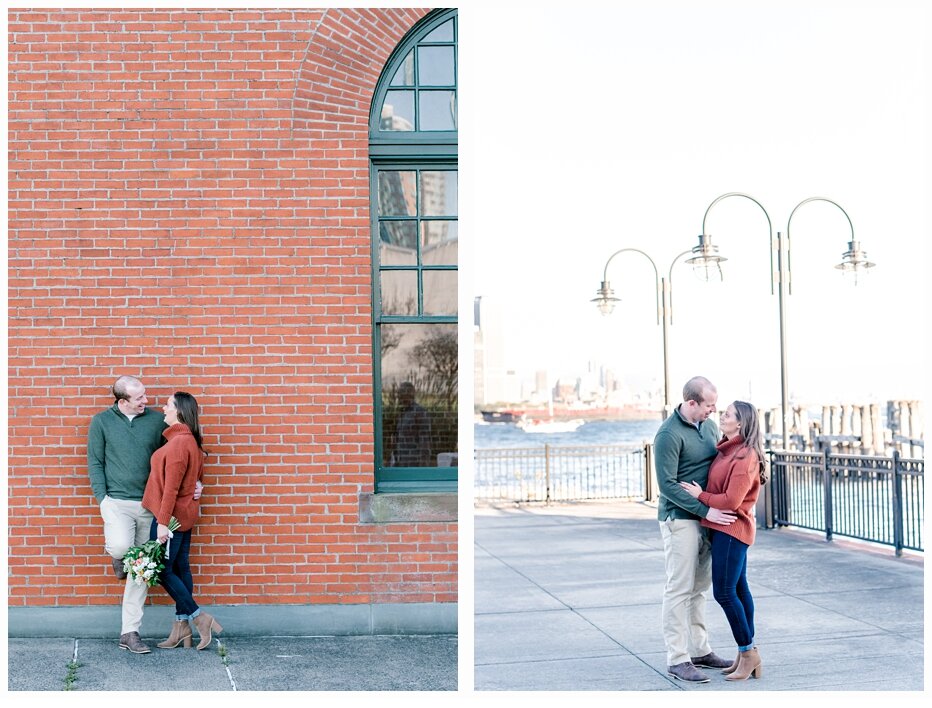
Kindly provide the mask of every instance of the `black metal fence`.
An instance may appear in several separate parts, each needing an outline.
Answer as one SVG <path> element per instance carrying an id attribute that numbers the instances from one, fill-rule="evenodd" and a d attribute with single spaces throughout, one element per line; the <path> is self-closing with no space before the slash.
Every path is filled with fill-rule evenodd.
<path id="1" fill-rule="evenodd" d="M 771 508 L 774 525 L 792 526 L 825 532 L 827 540 L 837 535 L 893 546 L 898 556 L 905 549 L 923 551 L 922 531 L 924 520 L 924 460 L 903 458 L 896 453 L 891 457 L 832 454 L 828 451 L 813 453 L 771 451 Z"/>
<path id="2" fill-rule="evenodd" d="M 771 463 L 771 482 L 765 488 L 767 503 L 767 526 L 791 526 L 824 532 L 829 541 L 835 534 L 890 546 L 900 555 L 904 549 L 923 551 L 924 497 L 924 462 L 919 459 L 904 458 L 895 452 L 892 457 L 810 452 L 768 451 Z M 656 479 L 652 462 L 652 445 L 560 446 L 508 449 L 476 449 L 474 494 L 476 502 L 545 502 L 608 499 L 656 500 Z"/>

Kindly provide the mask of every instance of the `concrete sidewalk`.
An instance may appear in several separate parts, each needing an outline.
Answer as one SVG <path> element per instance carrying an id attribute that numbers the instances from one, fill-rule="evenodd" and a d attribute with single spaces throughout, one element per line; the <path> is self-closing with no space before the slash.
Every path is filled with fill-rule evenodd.
<path id="1" fill-rule="evenodd" d="M 66 689 L 80 691 L 455 691 L 457 687 L 457 637 L 453 635 L 411 635 L 395 636 L 285 637 L 215 637 L 211 646 L 204 650 L 188 649 L 160 650 L 153 645 L 165 637 L 142 636 L 153 652 L 137 656 L 119 648 L 116 639 L 9 638 L 8 691 L 61 691 Z M 75 680 L 68 684 L 69 664 L 76 660 Z"/>
<path id="2" fill-rule="evenodd" d="M 893 550 L 838 540 L 828 543 L 818 535 L 784 529 L 759 531 L 749 554 L 749 581 L 756 605 L 756 639 L 762 658 L 763 678 L 730 683 L 718 671 L 706 671 L 711 683 L 689 684 L 668 677 L 660 621 L 664 576 L 662 543 L 654 506 L 639 502 L 589 503 L 477 509 L 475 520 L 475 690 L 724 691 L 923 691 L 923 558 L 918 554 L 897 559 Z M 706 618 L 715 652 L 733 658 L 736 648 L 722 610 L 710 597 Z"/>

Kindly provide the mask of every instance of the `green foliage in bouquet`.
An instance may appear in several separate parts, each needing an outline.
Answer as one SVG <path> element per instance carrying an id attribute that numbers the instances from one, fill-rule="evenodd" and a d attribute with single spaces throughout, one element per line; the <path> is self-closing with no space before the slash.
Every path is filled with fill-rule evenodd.
<path id="1" fill-rule="evenodd" d="M 163 559 L 165 555 L 165 546 L 157 540 L 149 540 L 141 545 L 129 548 L 123 558 L 123 569 L 131 580 L 137 584 L 143 584 L 152 587 L 158 584 L 160 575 L 164 568 Z M 175 531 L 180 525 L 176 518 L 172 517 L 168 525 L 171 532 Z"/>

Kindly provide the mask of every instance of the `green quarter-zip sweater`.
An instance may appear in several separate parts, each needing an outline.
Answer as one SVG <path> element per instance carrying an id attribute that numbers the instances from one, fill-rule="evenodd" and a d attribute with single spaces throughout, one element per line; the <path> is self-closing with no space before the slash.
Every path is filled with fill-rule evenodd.
<path id="1" fill-rule="evenodd" d="M 660 521 L 668 519 L 694 519 L 705 518 L 710 508 L 691 496 L 678 485 L 680 481 L 695 481 L 705 488 L 711 463 L 716 456 L 719 428 L 710 416 L 697 427 L 684 418 L 678 407 L 660 426 L 654 440 L 655 466 L 659 490 L 658 517 Z"/>
<path id="2" fill-rule="evenodd" d="M 147 407 L 144 412 L 131 420 L 120 411 L 115 403 L 112 407 L 97 414 L 91 420 L 88 436 L 88 470 L 93 493 L 99 503 L 108 495 L 113 499 L 142 501 L 149 473 L 151 456 L 163 443 L 162 431 L 167 427 L 162 413 Z"/>

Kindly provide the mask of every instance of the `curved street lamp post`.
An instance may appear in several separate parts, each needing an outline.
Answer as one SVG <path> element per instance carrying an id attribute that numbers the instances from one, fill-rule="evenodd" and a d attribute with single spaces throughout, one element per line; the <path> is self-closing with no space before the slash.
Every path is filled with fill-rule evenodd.
<path id="1" fill-rule="evenodd" d="M 604 316 L 610 315 L 619 299 L 615 297 L 607 277 L 609 264 L 618 255 L 625 252 L 633 252 L 641 254 L 650 262 L 654 270 L 655 278 L 655 298 L 657 305 L 657 320 L 658 324 L 662 323 L 664 383 L 664 406 L 662 414 L 664 420 L 672 410 L 668 360 L 668 324 L 672 324 L 672 269 L 676 262 L 684 256 L 693 253 L 695 249 L 679 254 L 670 265 L 667 278 L 661 277 L 655 262 L 647 253 L 635 248 L 624 248 L 617 251 L 610 256 L 605 264 L 601 286 L 597 292 L 597 297 L 593 299 Z"/>
<path id="2" fill-rule="evenodd" d="M 785 245 L 780 231 L 776 236 L 778 298 L 780 347 L 782 434 L 783 448 L 789 449 L 788 392 L 786 345 L 785 293 L 791 294 L 790 271 L 790 227 L 793 216 L 802 205 L 814 201 L 823 201 L 832 204 L 844 213 L 851 229 L 851 240 L 840 264 L 834 266 L 844 273 L 853 273 L 856 286 L 858 273 L 876 265 L 866 259 L 866 255 L 860 248 L 860 244 L 855 240 L 853 225 L 850 218 L 843 208 L 832 200 L 822 197 L 811 197 L 800 202 L 792 211 L 787 222 Z M 774 290 L 774 270 L 773 266 L 774 238 L 772 224 L 768 213 L 756 199 L 744 193 L 732 192 L 721 195 L 710 204 L 705 213 L 698 245 L 691 250 L 694 256 L 686 261 L 698 269 L 699 273 L 707 273 L 712 269 L 720 269 L 720 263 L 727 260 L 718 255 L 718 248 L 712 244 L 711 236 L 706 230 L 706 219 L 713 206 L 725 198 L 736 196 L 749 199 L 759 206 L 766 216 L 770 235 L 771 253 L 771 294 Z"/>

